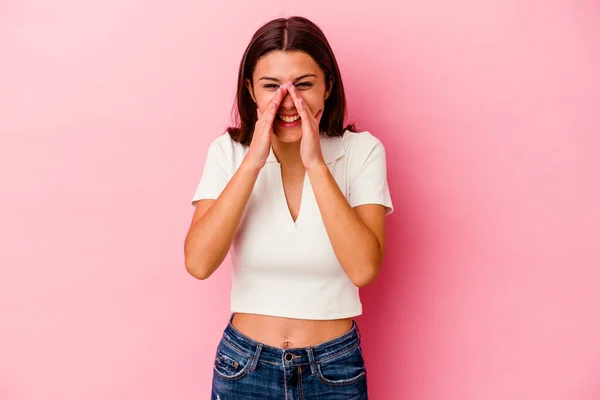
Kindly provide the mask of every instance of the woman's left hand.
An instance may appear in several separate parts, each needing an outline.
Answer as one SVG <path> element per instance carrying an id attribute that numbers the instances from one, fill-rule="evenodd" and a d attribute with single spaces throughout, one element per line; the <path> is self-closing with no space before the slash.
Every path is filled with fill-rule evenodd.
<path id="1" fill-rule="evenodd" d="M 319 125 L 322 115 L 322 109 L 314 117 L 309 107 L 296 90 L 295 86 L 290 81 L 288 90 L 292 97 L 294 103 L 301 119 L 302 135 L 300 149 L 302 163 L 307 170 L 317 167 L 325 163 L 322 154 L 320 142 L 320 132 Z"/>

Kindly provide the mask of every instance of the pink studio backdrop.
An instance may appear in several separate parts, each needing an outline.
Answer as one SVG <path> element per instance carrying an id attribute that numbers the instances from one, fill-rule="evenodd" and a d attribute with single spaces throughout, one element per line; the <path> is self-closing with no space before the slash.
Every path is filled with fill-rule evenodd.
<path id="1" fill-rule="evenodd" d="M 379 279 L 362 291 L 365 313 L 361 318 L 371 398 L 413 400 L 600 400 L 600 46 L 600 3 L 587 0 L 537 1 L 374 1 L 364 2 L 330 1 L 179 2 L 6 0 L 0 3 L 0 269 L 0 400 L 208 399 L 214 351 L 228 317 L 230 266 L 227 261 L 209 281 L 195 281 L 183 268 L 183 242 L 193 210 L 188 202 L 199 179 L 208 142 L 224 131 L 229 120 L 239 59 L 254 30 L 273 17 L 298 14 L 310 17 L 324 29 L 338 58 L 346 85 L 351 119 L 380 138 L 388 150 L 389 178 L 396 211 L 388 220 L 389 250 Z"/>

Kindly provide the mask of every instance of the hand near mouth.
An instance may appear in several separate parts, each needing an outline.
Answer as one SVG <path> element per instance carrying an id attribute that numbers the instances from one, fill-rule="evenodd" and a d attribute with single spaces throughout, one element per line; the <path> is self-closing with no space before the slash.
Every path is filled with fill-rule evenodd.
<path id="1" fill-rule="evenodd" d="M 282 85 L 276 92 L 274 97 L 267 107 L 263 112 L 257 107 L 257 121 L 256 121 L 252 139 L 247 153 L 244 160 L 244 165 L 248 166 L 251 168 L 260 170 L 265 164 L 270 152 L 271 144 L 271 137 L 273 134 L 273 123 L 280 105 L 288 90 L 286 86 Z"/>
<path id="2" fill-rule="evenodd" d="M 314 117 L 312 112 L 300 95 L 296 90 L 295 86 L 290 81 L 288 92 L 290 93 L 297 110 L 300 116 L 301 120 L 302 135 L 300 149 L 301 157 L 303 164 L 307 171 L 311 169 L 325 164 L 321 150 L 320 139 L 320 132 L 319 125 L 322 115 L 322 109 Z"/>

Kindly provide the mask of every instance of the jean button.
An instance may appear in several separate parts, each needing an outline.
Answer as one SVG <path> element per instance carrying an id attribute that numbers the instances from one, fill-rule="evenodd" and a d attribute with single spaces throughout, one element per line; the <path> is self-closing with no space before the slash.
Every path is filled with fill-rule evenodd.
<path id="1" fill-rule="evenodd" d="M 287 353 L 285 356 L 285 360 L 289 361 L 287 362 L 292 361 L 293 357 L 294 356 L 290 353 Z"/>

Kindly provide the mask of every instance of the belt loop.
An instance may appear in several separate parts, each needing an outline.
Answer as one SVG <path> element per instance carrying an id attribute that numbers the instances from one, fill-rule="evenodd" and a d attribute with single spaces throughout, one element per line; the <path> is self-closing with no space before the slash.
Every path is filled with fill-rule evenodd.
<path id="1" fill-rule="evenodd" d="M 318 373 L 317 372 L 316 363 L 314 358 L 313 349 L 309 347 L 307 348 L 306 349 L 308 354 L 311 371 L 311 375 L 314 376 Z"/>
<path id="2" fill-rule="evenodd" d="M 357 322 L 353 320 L 353 324 L 355 328 L 358 338 L 358 340 L 359 344 L 360 344 L 362 340 L 362 336 L 359 328 Z"/>
<path id="3" fill-rule="evenodd" d="M 251 362 L 250 369 L 253 373 L 256 369 L 256 365 L 257 367 L 258 362 L 262 349 L 263 345 L 262 343 L 258 343 L 254 356 Z"/>

